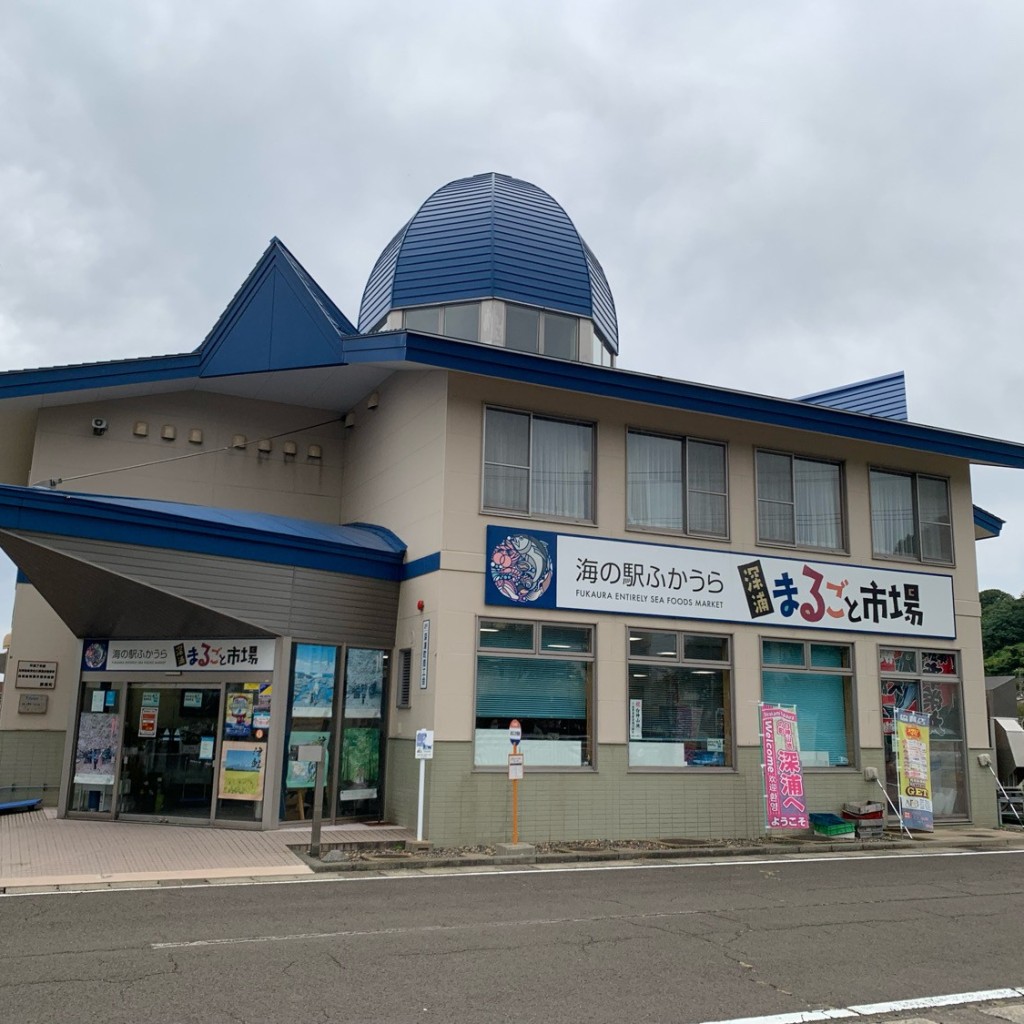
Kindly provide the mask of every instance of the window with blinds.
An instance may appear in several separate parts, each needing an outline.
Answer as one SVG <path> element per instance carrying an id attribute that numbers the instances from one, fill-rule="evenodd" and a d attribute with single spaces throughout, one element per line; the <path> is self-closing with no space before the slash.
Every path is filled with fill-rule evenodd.
<path id="1" fill-rule="evenodd" d="M 593 628 L 588 626 L 491 619 L 479 621 L 477 643 L 475 763 L 478 767 L 505 765 L 509 751 L 508 730 L 511 720 L 518 719 L 522 728 L 521 750 L 527 767 L 586 767 L 592 763 L 591 730 L 593 676 Z"/>
<path id="2" fill-rule="evenodd" d="M 730 641 L 726 636 L 634 629 L 629 629 L 628 693 L 629 764 L 631 768 L 656 768 L 733 767 Z"/>
<path id="3" fill-rule="evenodd" d="M 795 641 L 763 640 L 761 646 L 762 698 L 767 703 L 796 707 L 802 767 L 844 767 L 854 764 L 852 648 L 848 645 Z"/>

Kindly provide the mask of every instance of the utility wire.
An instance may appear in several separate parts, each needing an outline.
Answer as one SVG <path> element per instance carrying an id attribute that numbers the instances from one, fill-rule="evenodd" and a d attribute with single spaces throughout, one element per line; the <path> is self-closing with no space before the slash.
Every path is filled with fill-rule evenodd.
<path id="1" fill-rule="evenodd" d="M 53 478 L 30 485 L 37 486 L 45 484 L 52 489 L 66 483 L 103 475 L 107 475 L 135 470 L 221 452 L 240 449 L 267 440 L 272 440 L 289 435 L 301 433 L 337 422 L 342 422 L 343 417 L 339 416 L 326 421 L 248 441 L 241 445 L 230 444 L 216 449 L 206 449 L 164 459 L 159 459 L 133 465 L 98 471 L 67 477 Z"/>

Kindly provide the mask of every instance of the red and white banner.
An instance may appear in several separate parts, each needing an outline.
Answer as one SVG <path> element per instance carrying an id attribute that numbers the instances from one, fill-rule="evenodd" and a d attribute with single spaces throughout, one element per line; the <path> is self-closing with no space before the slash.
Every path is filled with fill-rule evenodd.
<path id="1" fill-rule="evenodd" d="M 761 703 L 760 708 L 766 803 L 766 823 L 769 830 L 808 829 L 809 823 L 803 786 L 796 709 Z"/>

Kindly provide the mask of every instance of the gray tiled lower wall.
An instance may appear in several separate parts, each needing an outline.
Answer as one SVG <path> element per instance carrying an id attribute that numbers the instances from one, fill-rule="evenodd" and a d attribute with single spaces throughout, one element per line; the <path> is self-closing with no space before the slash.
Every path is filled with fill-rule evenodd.
<path id="1" fill-rule="evenodd" d="M 0 803 L 40 797 L 48 807 L 57 804 L 66 733 L 54 731 L 0 731 Z"/>
<path id="2" fill-rule="evenodd" d="M 626 771 L 626 746 L 608 745 L 599 748 L 599 771 L 528 773 L 519 787 L 519 830 L 521 842 L 582 839 L 679 838 L 699 839 L 752 838 L 765 834 L 759 748 L 739 748 L 736 772 L 639 773 Z M 425 837 L 438 846 L 484 844 L 511 840 L 511 785 L 503 773 L 472 771 L 472 743 L 438 743 L 426 767 Z M 412 741 L 391 740 L 389 745 L 386 812 L 389 820 L 415 830 L 417 809 L 418 769 Z M 880 800 L 882 791 L 859 770 L 805 774 L 808 809 L 838 812 L 844 802 Z M 969 760 L 975 824 L 992 826 L 995 822 L 994 781 L 972 753 Z M 881 750 L 864 751 L 864 763 L 882 769 Z"/>

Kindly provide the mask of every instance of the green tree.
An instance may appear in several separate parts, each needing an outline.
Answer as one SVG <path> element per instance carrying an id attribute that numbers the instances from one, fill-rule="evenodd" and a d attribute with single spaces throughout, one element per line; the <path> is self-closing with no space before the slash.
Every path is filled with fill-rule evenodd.
<path id="1" fill-rule="evenodd" d="M 984 663 L 986 675 L 998 676 L 1013 675 L 1024 676 L 1024 642 L 1002 648 L 986 659 Z"/>
<path id="2" fill-rule="evenodd" d="M 1024 598 L 1016 598 L 997 590 L 986 590 L 979 595 L 982 605 L 981 623 L 984 654 L 986 658 L 991 658 L 1005 648 L 1024 643 Z"/>

